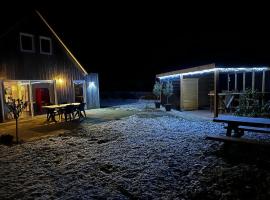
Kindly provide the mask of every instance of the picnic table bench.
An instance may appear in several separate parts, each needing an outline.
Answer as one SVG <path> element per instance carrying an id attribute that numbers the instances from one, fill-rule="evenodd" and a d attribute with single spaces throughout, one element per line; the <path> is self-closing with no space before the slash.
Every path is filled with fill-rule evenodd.
<path id="1" fill-rule="evenodd" d="M 264 118 L 243 117 L 237 116 L 226 115 L 222 115 L 213 119 L 214 122 L 225 123 L 228 125 L 223 128 L 227 129 L 226 134 L 226 136 L 207 136 L 206 139 L 220 141 L 240 142 L 251 143 L 256 143 L 256 142 L 249 139 L 239 138 L 243 136 L 245 131 L 249 131 L 259 133 L 270 133 L 270 119 Z M 234 135 L 232 135 L 232 131 L 234 131 Z"/>

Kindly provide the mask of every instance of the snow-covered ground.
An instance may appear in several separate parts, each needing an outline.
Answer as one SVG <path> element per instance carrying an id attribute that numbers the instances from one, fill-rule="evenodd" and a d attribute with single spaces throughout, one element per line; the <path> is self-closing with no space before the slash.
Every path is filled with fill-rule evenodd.
<path id="1" fill-rule="evenodd" d="M 173 113 L 168 113 L 151 109 L 152 103 L 140 101 L 136 103 L 114 107 L 113 109 L 137 109 L 141 111 L 134 115 L 118 120 L 91 125 L 85 120 L 80 128 L 72 132 L 68 131 L 62 135 L 9 147 L 0 145 L 0 199 L 125 199 L 256 199 L 269 199 L 270 171 L 263 159 L 257 162 L 234 159 L 228 159 L 223 153 L 221 144 L 204 140 L 206 134 L 218 134 L 224 131 L 223 126 L 206 120 L 192 119 L 186 119 Z"/>

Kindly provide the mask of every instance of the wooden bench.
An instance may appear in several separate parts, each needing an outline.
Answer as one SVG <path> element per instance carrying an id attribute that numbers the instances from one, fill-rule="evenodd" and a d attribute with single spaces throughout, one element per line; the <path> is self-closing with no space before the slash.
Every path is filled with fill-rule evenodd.
<path id="1" fill-rule="evenodd" d="M 224 115 L 213 119 L 214 122 L 228 123 L 226 124 L 228 125 L 223 128 L 227 129 L 226 136 L 207 136 L 206 139 L 211 140 L 219 141 L 228 143 L 229 142 L 239 142 L 243 143 L 252 144 L 269 145 L 270 143 L 266 142 L 258 141 L 253 139 L 240 138 L 244 135 L 244 131 L 249 131 L 259 133 L 270 133 L 270 119 L 262 118 L 241 117 L 237 116 Z M 234 131 L 234 135 L 232 135 L 232 131 Z"/>
<path id="2" fill-rule="evenodd" d="M 241 138 L 225 136 L 206 136 L 206 138 L 204 139 L 209 140 L 222 142 L 229 143 L 227 142 L 232 143 L 239 143 L 255 145 L 259 145 L 270 146 L 270 143 L 268 142 L 260 141 L 251 139 Z"/>
<path id="3" fill-rule="evenodd" d="M 225 115 L 213 119 L 214 122 L 227 123 L 227 126 L 225 127 L 227 130 L 226 136 L 231 136 L 232 131 L 237 134 L 238 132 L 240 135 L 244 133 L 244 131 L 252 131 L 257 132 L 270 133 L 269 131 L 270 125 L 270 119 L 262 118 L 243 117 L 227 115 Z"/>

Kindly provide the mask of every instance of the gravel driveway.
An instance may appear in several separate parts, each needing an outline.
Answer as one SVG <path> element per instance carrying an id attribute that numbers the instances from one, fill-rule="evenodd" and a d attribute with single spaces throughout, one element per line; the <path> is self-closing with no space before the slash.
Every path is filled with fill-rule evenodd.
<path id="1" fill-rule="evenodd" d="M 136 114 L 122 119 L 91 125 L 86 119 L 76 131 L 67 131 L 61 135 L 10 147 L 0 145 L 0 199 L 118 199 L 270 199 L 270 173 L 267 160 L 256 155 L 243 156 L 229 156 L 224 153 L 222 144 L 204 140 L 205 134 L 217 134 L 225 131 L 221 125 L 210 121 L 194 119 L 186 119 L 173 114 L 154 110 L 146 107 Z M 239 152 L 244 149 L 235 148 Z M 128 106 L 120 109 L 130 109 Z"/>

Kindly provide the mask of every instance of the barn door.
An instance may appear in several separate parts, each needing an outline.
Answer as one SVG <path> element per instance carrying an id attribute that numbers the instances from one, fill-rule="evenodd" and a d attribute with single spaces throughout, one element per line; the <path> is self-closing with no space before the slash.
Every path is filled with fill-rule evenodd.
<path id="1" fill-rule="evenodd" d="M 187 79 L 182 79 L 181 86 L 181 101 L 182 109 L 185 110 L 197 110 L 198 108 L 198 79 L 194 78 L 185 78 Z"/>

